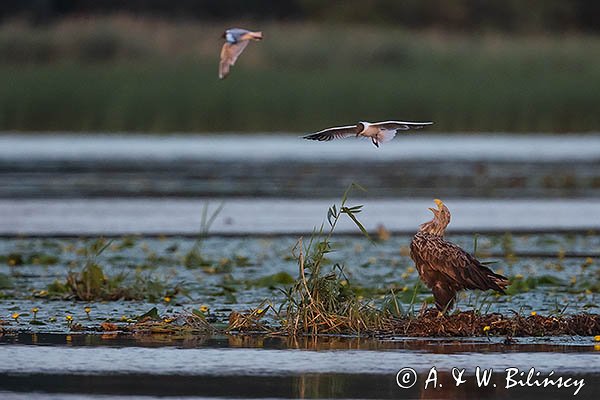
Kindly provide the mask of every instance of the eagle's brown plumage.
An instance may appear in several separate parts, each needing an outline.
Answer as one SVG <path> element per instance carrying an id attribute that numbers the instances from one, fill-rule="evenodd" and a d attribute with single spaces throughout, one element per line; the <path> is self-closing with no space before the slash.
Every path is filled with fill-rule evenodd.
<path id="1" fill-rule="evenodd" d="M 441 311 L 452 309 L 458 290 L 473 289 L 485 290 L 492 289 L 504 294 L 504 290 L 509 283 L 506 277 L 495 273 L 483 265 L 471 255 L 456 245 L 444 239 L 444 232 L 450 221 L 450 213 L 448 209 L 440 200 L 436 199 L 437 209 L 430 208 L 434 215 L 432 220 L 421 225 L 419 230 L 411 241 L 410 253 L 420 277 L 432 291 L 435 299 L 436 307 Z"/>

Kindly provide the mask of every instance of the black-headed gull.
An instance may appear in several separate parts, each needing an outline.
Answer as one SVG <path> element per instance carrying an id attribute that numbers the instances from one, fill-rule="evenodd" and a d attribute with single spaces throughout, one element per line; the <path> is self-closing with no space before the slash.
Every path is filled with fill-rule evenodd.
<path id="1" fill-rule="evenodd" d="M 225 31 L 222 37 L 226 40 L 221 51 L 219 69 L 219 78 L 224 79 L 229 73 L 230 67 L 234 65 L 237 59 L 246 47 L 251 39 L 257 41 L 262 40 L 263 36 L 262 32 L 258 31 L 251 31 L 239 28 L 232 28 Z"/>
<path id="2" fill-rule="evenodd" d="M 392 140 L 395 136 L 398 130 L 402 130 L 419 129 L 434 123 L 432 122 L 416 122 L 394 121 L 386 121 L 382 122 L 371 123 L 367 122 L 359 122 L 355 125 L 329 128 L 309 135 L 303 136 L 304 139 L 323 141 L 329 141 L 334 139 L 350 137 L 361 137 L 370 138 L 373 144 L 378 148 L 380 143 L 386 142 Z"/>

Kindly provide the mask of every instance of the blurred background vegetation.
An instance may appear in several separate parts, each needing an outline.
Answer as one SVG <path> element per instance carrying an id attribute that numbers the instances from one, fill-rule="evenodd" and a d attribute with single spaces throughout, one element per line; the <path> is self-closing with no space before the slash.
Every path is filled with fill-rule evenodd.
<path id="1" fill-rule="evenodd" d="M 264 131 L 287 131 L 306 132 L 363 119 L 434 120 L 438 131 L 524 131 L 567 132 L 600 130 L 600 24 L 596 23 L 600 10 L 599 1 L 487 1 L 481 0 L 335 1 L 171 0 L 122 1 L 112 0 L 4 0 L 0 7 L 0 130 L 145 131 L 167 132 Z M 265 41 L 251 44 L 225 81 L 216 79 L 222 30 L 235 25 L 265 31 Z"/>

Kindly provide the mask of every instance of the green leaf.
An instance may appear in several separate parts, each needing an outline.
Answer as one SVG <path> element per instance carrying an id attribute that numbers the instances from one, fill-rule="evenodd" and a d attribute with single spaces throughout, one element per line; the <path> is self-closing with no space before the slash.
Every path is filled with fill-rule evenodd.
<path id="1" fill-rule="evenodd" d="M 156 307 L 154 307 L 147 312 L 141 315 L 134 318 L 134 319 L 139 320 L 146 318 L 148 318 L 152 320 L 158 320 L 160 321 L 161 319 L 158 313 L 158 311 Z"/>
<path id="2" fill-rule="evenodd" d="M 290 285 L 296 281 L 291 275 L 284 271 L 253 280 L 248 283 L 254 286 L 271 287 L 275 288 L 281 285 Z"/>
<path id="3" fill-rule="evenodd" d="M 100 238 L 92 246 L 93 251 L 95 251 L 94 256 L 97 257 L 103 253 L 113 242 L 113 240 L 112 239 L 103 244 L 104 240 L 105 239 Z M 101 246 L 103 247 L 98 247 Z"/>
<path id="4" fill-rule="evenodd" d="M 352 212 L 356 212 L 354 213 L 362 211 L 362 209 L 363 205 L 356 205 L 358 206 L 348 207 L 346 208 Z"/>
<path id="5" fill-rule="evenodd" d="M 360 221 L 352 214 L 354 213 L 347 213 L 347 214 L 353 221 L 359 229 L 360 229 L 364 236 L 371 240 L 371 239 L 367 231 Z"/>
<path id="6" fill-rule="evenodd" d="M 0 273 L 0 289 L 9 289 L 13 288 L 13 283 L 11 279 L 8 275 Z"/>
<path id="7" fill-rule="evenodd" d="M 337 211 L 335 204 L 333 206 L 329 208 L 327 215 L 327 219 L 331 227 L 332 226 L 333 228 L 333 224 L 331 220 L 333 218 L 338 218 Z"/>

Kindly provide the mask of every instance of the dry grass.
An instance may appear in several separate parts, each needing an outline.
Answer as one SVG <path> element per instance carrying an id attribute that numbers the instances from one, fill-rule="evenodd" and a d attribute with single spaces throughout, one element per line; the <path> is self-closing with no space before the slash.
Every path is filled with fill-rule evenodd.
<path id="1" fill-rule="evenodd" d="M 205 335 L 215 333 L 217 330 L 201 316 L 193 313 L 186 313 L 173 318 L 168 318 L 161 320 L 154 320 L 150 319 L 142 320 L 122 328 L 124 332 L 138 334 L 161 334 L 185 336 L 188 335 Z"/>
<path id="2" fill-rule="evenodd" d="M 269 332 L 273 330 L 264 319 L 270 309 L 274 309 L 271 303 L 267 301 L 263 301 L 257 308 L 241 313 L 234 311 L 229 315 L 229 323 L 226 332 L 235 332 L 239 333 L 244 332 Z"/>
<path id="3" fill-rule="evenodd" d="M 286 293 L 287 301 L 284 305 L 284 317 L 281 321 L 283 331 L 291 335 L 306 334 L 329 334 L 352 333 L 358 334 L 380 328 L 385 314 L 368 304 L 363 304 L 355 297 L 343 275 L 343 270 L 339 266 L 337 271 L 333 270 L 329 273 L 321 274 L 320 268 L 316 268 L 314 263 L 307 265 L 304 254 L 301 249 L 298 257 L 300 276 L 295 285 Z M 304 244 L 299 240 L 299 248 Z"/>
<path id="4" fill-rule="evenodd" d="M 346 205 L 350 190 L 361 187 L 352 183 L 343 196 L 339 206 L 333 205 L 327 212 L 328 231 L 324 231 L 324 224 L 315 232 L 306 246 L 301 238 L 296 246 L 299 275 L 294 285 L 284 292 L 286 297 L 277 314 L 283 331 L 290 335 L 307 334 L 315 335 L 320 334 L 353 333 L 359 334 L 379 328 L 383 317 L 386 313 L 380 311 L 371 305 L 362 303 L 355 294 L 341 264 L 329 265 L 326 255 L 332 251 L 332 237 L 338 222 L 343 214 L 351 219 L 365 236 L 370 239 L 365 229 L 356 216 L 362 209 L 362 205 L 350 207 Z"/>

